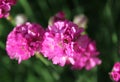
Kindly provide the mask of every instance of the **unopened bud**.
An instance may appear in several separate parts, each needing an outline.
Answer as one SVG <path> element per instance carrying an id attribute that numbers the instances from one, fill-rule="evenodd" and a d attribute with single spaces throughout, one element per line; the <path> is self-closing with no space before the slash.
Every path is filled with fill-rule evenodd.
<path id="1" fill-rule="evenodd" d="M 73 20 L 74 23 L 76 24 L 80 27 L 85 29 L 87 26 L 87 24 L 88 20 L 86 16 L 82 14 L 78 15 L 76 15 Z"/>
<path id="2" fill-rule="evenodd" d="M 15 24 L 18 25 L 24 24 L 27 20 L 27 17 L 25 15 L 21 14 L 20 14 L 16 16 L 15 19 Z"/>
<path id="3" fill-rule="evenodd" d="M 48 22 L 49 25 L 53 25 L 53 23 L 61 20 L 65 20 L 65 13 L 62 11 L 58 12 L 55 16 L 50 17 L 49 21 Z"/>

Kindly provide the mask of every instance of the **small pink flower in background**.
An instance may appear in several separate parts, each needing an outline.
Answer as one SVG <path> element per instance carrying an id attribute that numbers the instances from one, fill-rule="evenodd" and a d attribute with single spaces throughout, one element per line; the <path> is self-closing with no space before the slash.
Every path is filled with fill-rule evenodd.
<path id="1" fill-rule="evenodd" d="M 112 71 L 109 73 L 112 80 L 116 82 L 120 82 L 120 62 L 116 62 L 113 67 Z"/>
<path id="2" fill-rule="evenodd" d="M 113 67 L 113 71 L 120 71 L 120 62 L 116 62 Z"/>
<path id="3" fill-rule="evenodd" d="M 26 60 L 28 59 L 36 53 L 34 52 L 40 52 L 41 48 L 41 46 L 43 38 L 44 32 L 43 28 L 39 25 L 34 23 L 30 23 L 28 22 L 22 25 L 16 26 L 13 30 L 8 36 L 6 44 L 6 49 L 8 54 L 11 59 L 17 59 L 19 64 L 20 63 L 21 63 L 22 60 Z"/>
<path id="4" fill-rule="evenodd" d="M 0 6 L 0 18 L 4 18 L 8 17 L 10 9 L 11 9 L 11 6 L 7 3 L 1 3 Z"/>
<path id="5" fill-rule="evenodd" d="M 120 73 L 115 71 L 114 71 L 110 73 L 110 77 L 116 82 L 120 82 Z"/>
<path id="6" fill-rule="evenodd" d="M 0 0 L 0 18 L 5 18 L 9 16 L 9 12 L 10 12 L 12 4 L 13 5 L 15 5 L 17 0 Z"/>

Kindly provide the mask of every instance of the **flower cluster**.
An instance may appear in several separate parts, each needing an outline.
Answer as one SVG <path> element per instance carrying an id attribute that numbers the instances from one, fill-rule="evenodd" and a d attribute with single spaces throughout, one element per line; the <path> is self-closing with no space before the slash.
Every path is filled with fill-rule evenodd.
<path id="1" fill-rule="evenodd" d="M 96 49 L 96 46 L 95 41 L 93 41 L 89 38 L 87 34 L 83 34 L 84 30 L 83 28 L 77 27 L 79 26 L 70 21 L 66 19 L 65 18 L 65 14 L 62 12 L 61 12 L 56 15 L 55 15 L 51 21 L 52 22 L 45 31 L 43 30 L 41 26 L 37 24 L 27 23 L 20 25 L 19 25 L 16 27 L 14 29 L 8 36 L 7 40 L 7 44 L 6 49 L 11 59 L 17 59 L 19 63 L 23 60 L 26 60 L 35 54 L 35 52 L 37 52 L 42 53 L 44 57 L 46 57 L 50 60 L 52 60 L 53 64 L 57 64 L 61 66 L 70 65 L 72 69 L 80 69 L 84 68 L 87 70 L 89 70 L 97 65 L 101 64 L 101 60 L 98 57 L 99 53 Z"/>
<path id="2" fill-rule="evenodd" d="M 16 1 L 18 0 L 0 0 L 0 18 L 4 18 L 8 17 L 9 13 L 10 9 L 11 11 L 11 6 L 16 4 Z"/>
<path id="3" fill-rule="evenodd" d="M 111 79 L 115 81 L 116 82 L 120 82 L 120 62 L 116 62 L 113 67 L 112 72 L 110 72 L 110 75 Z"/>
<path id="4" fill-rule="evenodd" d="M 82 35 L 82 31 L 83 33 L 84 29 L 80 28 L 75 24 L 72 22 L 66 20 L 64 21 L 59 21 L 55 22 L 52 26 L 48 26 L 48 28 L 47 32 L 45 32 L 44 40 L 42 44 L 42 52 L 44 56 L 53 61 L 53 64 L 59 64 L 60 66 L 64 66 L 66 64 L 71 64 L 72 66 L 72 68 L 79 69 L 81 69 L 85 67 L 88 71 L 89 70 L 94 67 L 98 64 L 101 64 L 101 60 L 97 57 L 99 54 L 98 50 L 97 52 L 96 49 L 95 42 L 90 40 L 90 38 L 86 35 Z"/>
<path id="5" fill-rule="evenodd" d="M 11 59 L 17 59 L 18 61 L 19 64 L 22 60 L 26 60 L 35 54 L 35 52 L 40 52 L 41 48 L 41 44 L 43 39 L 42 37 L 44 34 L 44 29 L 39 25 L 34 23 L 30 23 L 28 22 L 24 24 L 19 26 L 16 26 L 13 30 L 8 36 L 6 44 L 6 49 L 8 53 L 8 55 L 9 55 Z"/>

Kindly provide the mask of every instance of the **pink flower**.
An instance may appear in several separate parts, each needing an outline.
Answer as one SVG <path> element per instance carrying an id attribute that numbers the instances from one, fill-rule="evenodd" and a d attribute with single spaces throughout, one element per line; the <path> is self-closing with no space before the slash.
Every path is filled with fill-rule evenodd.
<path id="1" fill-rule="evenodd" d="M 119 82 L 120 80 L 120 73 L 118 72 L 114 71 L 110 73 L 110 77 L 116 82 Z"/>
<path id="2" fill-rule="evenodd" d="M 109 73 L 112 80 L 116 82 L 120 82 L 120 62 L 116 62 L 113 67 L 112 72 Z"/>
<path id="3" fill-rule="evenodd" d="M 11 6 L 16 4 L 16 0 L 0 0 L 0 18 L 4 18 L 8 17 L 9 13 L 11 9 Z"/>
<path id="4" fill-rule="evenodd" d="M 98 57 L 99 53 L 96 49 L 96 45 L 95 42 L 91 42 L 91 40 L 87 47 L 86 52 L 87 53 L 85 53 L 88 59 L 86 63 L 85 69 L 86 68 L 88 70 L 89 70 L 97 65 L 101 64 L 101 61 Z"/>
<path id="5" fill-rule="evenodd" d="M 120 62 L 116 62 L 113 67 L 113 71 L 120 71 Z"/>
<path id="6" fill-rule="evenodd" d="M 84 69 L 89 70 L 91 69 L 97 65 L 101 64 L 101 60 L 98 57 L 99 53 L 96 49 L 96 46 L 94 41 L 90 41 L 92 40 L 86 35 L 84 35 L 81 33 L 85 31 L 84 30 L 83 28 L 79 28 L 78 25 L 74 24 L 74 23 L 69 21 L 66 19 L 65 18 L 65 14 L 62 12 L 60 12 L 53 16 L 52 20 L 51 20 L 46 33 L 44 38 L 42 51 L 44 56 L 53 61 L 53 64 L 59 64 L 61 66 L 65 66 L 63 65 L 69 64 L 71 65 L 73 69 L 79 69 L 86 68 Z"/>
<path id="7" fill-rule="evenodd" d="M 42 46 L 43 44 L 42 52 L 45 57 L 48 57 L 48 59 L 52 59 L 53 63 L 55 64 L 59 64 L 60 66 L 64 66 L 66 64 L 74 64 L 74 61 L 73 56 L 74 50 L 72 50 L 72 46 L 73 48 L 72 43 L 73 45 L 72 41 L 75 39 L 75 35 L 77 37 L 83 30 L 83 29 L 76 27 L 78 26 L 72 23 L 73 22 L 66 21 L 62 22 L 64 21 L 58 21 L 60 22 L 55 22 L 53 26 L 49 26 L 48 29 L 48 30 L 45 34 L 44 40 Z"/>
<path id="8" fill-rule="evenodd" d="M 72 68 L 77 69 L 81 69 L 85 67 L 86 70 L 90 70 L 91 69 L 97 65 L 101 64 L 101 61 L 98 57 L 99 53 L 96 49 L 96 47 L 95 42 L 91 41 L 87 35 L 83 35 L 81 36 L 76 40 L 76 44 L 79 50 L 81 50 L 81 53 L 78 52 L 77 54 L 79 54 L 74 56 L 76 57 L 74 57 L 76 62 L 75 63 L 72 67 Z"/>
<path id="9" fill-rule="evenodd" d="M 96 49 L 96 47 L 95 42 L 91 41 L 87 35 L 82 35 L 83 30 L 84 32 L 83 28 L 80 28 L 75 24 L 69 21 L 65 20 L 64 21 L 60 20 L 61 21 L 53 22 L 55 23 L 51 26 L 48 26 L 47 32 L 45 33 L 44 40 L 42 44 L 42 52 L 44 56 L 53 61 L 53 64 L 59 64 L 61 66 L 66 66 L 64 65 L 68 64 L 72 65 L 72 68 L 78 69 L 87 68 L 85 69 L 89 70 L 99 64 L 101 64 L 101 60 L 98 57 L 99 53 Z"/>
<path id="10" fill-rule="evenodd" d="M 1 3 L 0 6 L 0 18 L 6 18 L 9 14 L 9 10 L 10 12 L 11 6 L 7 3 Z"/>
<path id="11" fill-rule="evenodd" d="M 16 26 L 13 30 L 8 36 L 6 44 L 6 49 L 8 54 L 11 59 L 17 59 L 19 64 L 20 63 L 21 63 L 22 60 L 26 60 L 28 59 L 36 53 L 34 52 L 40 52 L 42 46 L 41 44 L 43 39 L 44 31 L 40 25 L 34 23 L 30 23 L 28 22 L 24 24 L 19 26 Z"/>

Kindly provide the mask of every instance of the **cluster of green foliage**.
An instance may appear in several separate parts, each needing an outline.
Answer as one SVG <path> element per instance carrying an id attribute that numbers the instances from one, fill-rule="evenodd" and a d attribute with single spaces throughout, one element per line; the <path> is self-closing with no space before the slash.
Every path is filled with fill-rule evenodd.
<path id="1" fill-rule="evenodd" d="M 60 67 L 56 65 L 53 65 L 51 62 L 47 64 L 44 64 L 44 62 L 48 62 L 48 60 L 46 59 L 42 60 L 36 57 L 31 57 L 28 61 L 24 61 L 20 64 L 19 64 L 14 60 L 10 60 L 5 50 L 6 40 L 8 34 L 13 28 L 14 26 L 15 25 L 6 19 L 0 19 L 0 82 L 113 82 L 110 78 L 108 73 L 112 70 L 112 67 L 115 62 L 120 60 L 119 48 L 120 44 L 120 19 L 119 21 L 120 15 L 120 0 L 18 0 L 18 3 L 14 6 L 13 6 L 11 11 L 10 14 L 11 15 L 13 19 L 18 14 L 24 14 L 28 17 L 28 21 L 35 22 L 39 23 L 40 24 L 45 27 L 47 27 L 48 21 L 48 19 L 56 13 L 60 11 L 64 11 L 65 12 L 68 19 L 72 20 L 75 15 L 80 14 L 84 14 L 86 15 L 88 19 L 88 23 L 86 31 L 90 37 L 96 41 L 97 47 L 100 52 L 100 57 L 102 61 L 101 65 L 96 67 L 89 71 L 84 70 L 71 70 L 69 66 L 64 67 Z"/>

